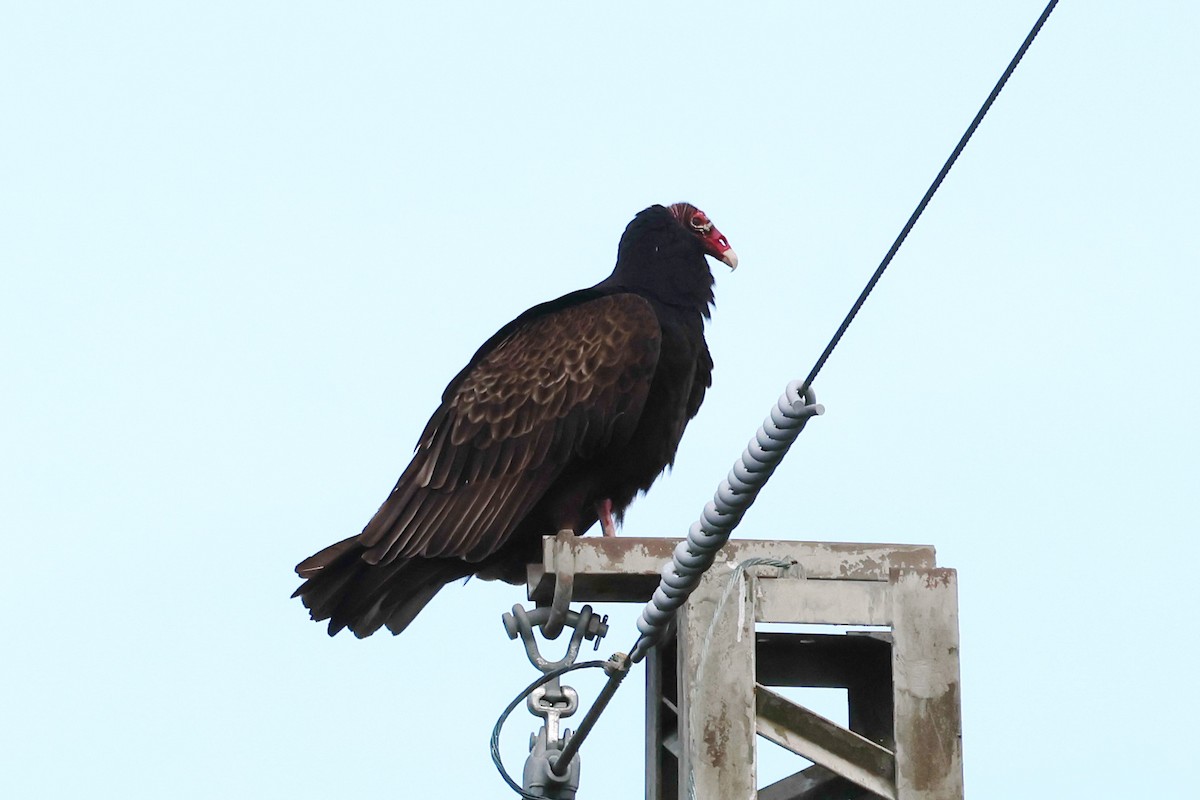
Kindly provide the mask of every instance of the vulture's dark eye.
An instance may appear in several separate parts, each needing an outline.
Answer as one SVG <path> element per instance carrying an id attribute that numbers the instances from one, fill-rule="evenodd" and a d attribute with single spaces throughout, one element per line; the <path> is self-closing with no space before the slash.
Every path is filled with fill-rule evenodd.
<path id="1" fill-rule="evenodd" d="M 692 218 L 691 223 L 692 227 L 698 231 L 707 232 L 711 227 L 711 225 L 705 217 L 698 215 Z"/>

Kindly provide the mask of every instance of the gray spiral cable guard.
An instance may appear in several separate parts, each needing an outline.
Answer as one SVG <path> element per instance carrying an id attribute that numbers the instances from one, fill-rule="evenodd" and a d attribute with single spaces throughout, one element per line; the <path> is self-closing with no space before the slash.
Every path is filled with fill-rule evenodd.
<path id="1" fill-rule="evenodd" d="M 815 402 L 815 393 L 801 381 L 797 380 L 790 383 L 781 397 L 703 511 L 699 520 L 691 525 L 686 539 L 676 547 L 671 561 L 663 567 L 661 582 L 636 622 L 640 635 L 630 655 L 631 662 L 637 663 L 665 638 L 676 611 L 685 602 L 758 494 L 810 418 L 824 413 L 824 408 Z"/>

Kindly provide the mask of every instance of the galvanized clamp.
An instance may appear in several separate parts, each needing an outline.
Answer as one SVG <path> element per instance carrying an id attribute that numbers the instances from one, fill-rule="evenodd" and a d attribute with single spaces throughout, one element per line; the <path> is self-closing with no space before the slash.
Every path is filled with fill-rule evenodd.
<path id="1" fill-rule="evenodd" d="M 524 644 L 528 658 L 534 666 L 545 673 L 574 663 L 584 639 L 595 640 L 595 648 L 598 649 L 601 640 L 608 632 L 607 615 L 601 618 L 594 614 L 590 605 L 584 605 L 579 612 L 567 611 L 562 615 L 565 626 L 573 628 L 573 632 L 564 657 L 552 662 L 542 656 L 533 633 L 533 628 L 544 625 L 555 612 L 551 607 L 542 607 L 529 611 L 518 604 L 513 606 L 512 612 L 503 614 L 502 619 L 506 632 L 511 640 L 520 636 Z"/>
<path id="2" fill-rule="evenodd" d="M 541 729 L 530 737 L 530 754 L 526 761 L 524 772 L 524 787 L 529 796 L 573 800 L 579 784 L 579 759 L 576 753 L 566 760 L 562 771 L 554 769 L 572 734 L 571 730 L 560 728 L 560 720 L 574 714 L 579 708 L 578 694 L 572 687 L 562 686 L 556 674 L 552 679 L 532 690 L 525 701 L 530 713 L 545 720 Z M 528 611 L 519 604 L 501 618 L 510 639 L 521 638 L 530 662 L 547 676 L 574 663 L 584 639 L 595 640 L 597 649 L 600 641 L 608 632 L 607 617 L 599 618 L 587 604 L 578 612 L 559 610 L 543 607 Z M 533 630 L 544 623 L 555 613 L 573 632 L 564 656 L 555 662 L 541 655 Z"/>

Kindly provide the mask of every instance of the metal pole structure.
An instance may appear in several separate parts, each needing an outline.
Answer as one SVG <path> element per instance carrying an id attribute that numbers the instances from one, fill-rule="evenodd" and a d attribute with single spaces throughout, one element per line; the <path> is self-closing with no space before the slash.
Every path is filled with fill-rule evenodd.
<path id="1" fill-rule="evenodd" d="M 816 764 L 757 792 L 761 800 L 806 800 L 834 796 L 855 800 L 883 797 L 893 800 L 961 800 L 963 788 L 956 577 L 953 569 L 938 568 L 933 547 L 921 545 L 732 540 L 681 611 L 672 646 L 657 649 L 647 688 L 647 800 L 679 800 L 754 796 L 756 789 L 756 738 L 761 736 Z M 577 601 L 642 602 L 652 591 L 662 563 L 680 539 L 546 538 L 543 569 L 529 576 L 533 599 L 552 595 L 554 587 L 541 579 L 569 568 Z M 847 690 L 848 722 L 844 727 L 818 715 L 774 690 L 780 686 L 832 687 Z M 758 630 L 758 624 L 865 626 L 872 630 L 846 633 L 798 633 Z M 609 681 L 585 725 L 588 729 L 621 679 L 613 661 L 595 662 L 610 671 Z"/>

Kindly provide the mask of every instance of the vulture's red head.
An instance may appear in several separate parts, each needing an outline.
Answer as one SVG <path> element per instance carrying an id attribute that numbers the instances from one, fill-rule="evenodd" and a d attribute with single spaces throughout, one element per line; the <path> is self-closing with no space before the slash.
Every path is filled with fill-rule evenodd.
<path id="1" fill-rule="evenodd" d="M 699 240 L 704 252 L 727 264 L 731 269 L 736 269 L 739 260 L 727 240 L 713 224 L 706 214 L 691 204 L 681 202 L 670 205 L 668 209 L 681 224 Z"/>

